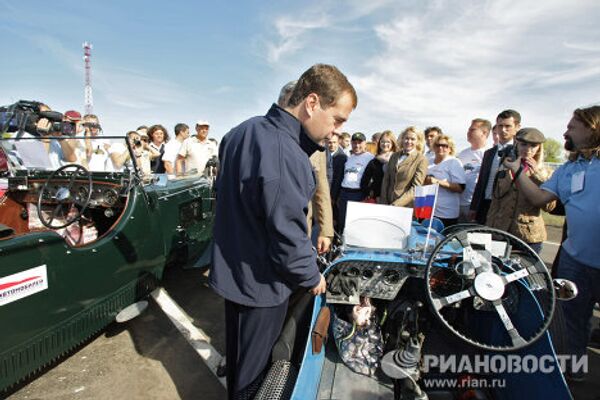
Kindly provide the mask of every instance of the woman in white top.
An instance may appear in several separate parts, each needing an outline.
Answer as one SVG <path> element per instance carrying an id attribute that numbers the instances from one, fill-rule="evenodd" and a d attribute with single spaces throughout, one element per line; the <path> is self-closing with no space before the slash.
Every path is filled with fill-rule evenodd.
<path id="1" fill-rule="evenodd" d="M 442 220 L 446 227 L 457 223 L 460 211 L 460 197 L 465 188 L 466 178 L 463 167 L 462 162 L 454 156 L 455 152 L 455 144 L 451 137 L 444 134 L 440 134 L 434 139 L 433 144 L 435 155 L 433 164 L 429 165 L 427 175 L 424 184 L 439 184 L 439 189 L 434 212 L 434 216 Z"/>

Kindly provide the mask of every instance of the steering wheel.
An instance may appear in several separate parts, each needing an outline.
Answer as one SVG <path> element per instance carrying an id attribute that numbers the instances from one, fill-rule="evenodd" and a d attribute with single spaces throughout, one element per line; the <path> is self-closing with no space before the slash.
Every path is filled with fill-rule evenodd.
<path id="1" fill-rule="evenodd" d="M 441 323 L 459 338 L 478 348 L 495 351 L 513 351 L 530 345 L 540 338 L 550 325 L 555 308 L 555 293 L 551 276 L 543 261 L 527 244 L 511 234 L 495 229 L 479 226 L 453 232 L 437 245 L 430 257 L 425 272 L 426 296 L 433 313 Z M 511 318 L 519 309 L 519 302 L 524 302 L 526 307 L 530 307 L 526 320 Z M 497 325 L 500 329 L 493 330 L 489 327 Z"/>
<path id="2" fill-rule="evenodd" d="M 76 164 L 69 164 L 56 169 L 46 180 L 38 196 L 37 207 L 38 216 L 41 223 L 45 226 L 51 229 L 59 229 L 64 228 L 81 219 L 85 210 L 88 206 L 90 202 L 92 193 L 93 185 L 91 173 L 87 169 L 80 165 Z M 87 180 L 87 193 L 82 196 L 81 193 L 74 193 L 74 185 L 76 180 Z M 50 214 L 42 212 L 42 205 L 44 201 L 50 201 L 58 203 Z M 61 218 L 61 222 L 52 224 L 57 218 Z"/>

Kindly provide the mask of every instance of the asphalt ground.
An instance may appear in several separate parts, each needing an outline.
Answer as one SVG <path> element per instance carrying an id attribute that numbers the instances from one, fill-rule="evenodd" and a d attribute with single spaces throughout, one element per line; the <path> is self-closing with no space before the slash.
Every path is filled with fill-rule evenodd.
<path id="1" fill-rule="evenodd" d="M 15 388 L 8 396 L 8 400 L 125 399 L 135 400 L 149 399 L 184 399 L 220 400 L 226 398 L 226 392 L 223 386 L 207 366 L 199 353 L 186 338 L 189 333 L 179 331 L 155 301 L 150 299 L 148 309 L 140 316 L 126 323 L 114 323 L 71 354 Z M 173 266 L 165 271 L 163 288 L 189 317 L 189 321 L 206 335 L 215 351 L 224 355 L 224 302 L 207 286 L 207 269 L 184 270 Z M 584 382 L 569 384 L 576 400 L 600 400 L 600 345 L 599 348 L 588 348 L 590 373 Z M 551 264 L 558 247 L 547 242 L 541 256 L 546 263 Z M 560 229 L 549 227 L 549 242 L 560 243 Z M 596 311 L 593 323 L 598 327 L 600 319 L 600 312 Z"/>

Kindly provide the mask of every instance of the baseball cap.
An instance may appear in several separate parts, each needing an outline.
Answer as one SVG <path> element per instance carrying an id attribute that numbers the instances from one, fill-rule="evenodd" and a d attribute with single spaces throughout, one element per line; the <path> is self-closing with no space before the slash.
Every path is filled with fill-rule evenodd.
<path id="1" fill-rule="evenodd" d="M 351 138 L 352 141 L 366 141 L 366 138 L 364 134 L 360 132 L 357 132 L 353 134 Z"/>
<path id="2" fill-rule="evenodd" d="M 536 144 L 540 144 L 545 141 L 545 137 L 542 132 L 535 128 L 527 127 L 519 130 L 516 135 L 516 139 L 519 141 Z"/>
<path id="3" fill-rule="evenodd" d="M 78 112 L 74 110 L 69 110 L 64 113 L 64 117 L 70 121 L 74 122 L 75 121 L 80 121 L 82 118 L 81 114 Z"/>
<path id="4" fill-rule="evenodd" d="M 204 120 L 199 120 L 196 122 L 196 126 L 210 126 L 210 123 L 208 121 Z"/>

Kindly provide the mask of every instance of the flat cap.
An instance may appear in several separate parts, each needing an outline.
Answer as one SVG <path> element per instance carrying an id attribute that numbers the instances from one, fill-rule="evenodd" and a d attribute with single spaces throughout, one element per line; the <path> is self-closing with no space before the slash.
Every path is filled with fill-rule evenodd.
<path id="1" fill-rule="evenodd" d="M 537 144 L 541 144 L 545 141 L 545 137 L 543 133 L 535 128 L 527 127 L 519 130 L 516 135 L 516 139 L 519 141 Z"/>

